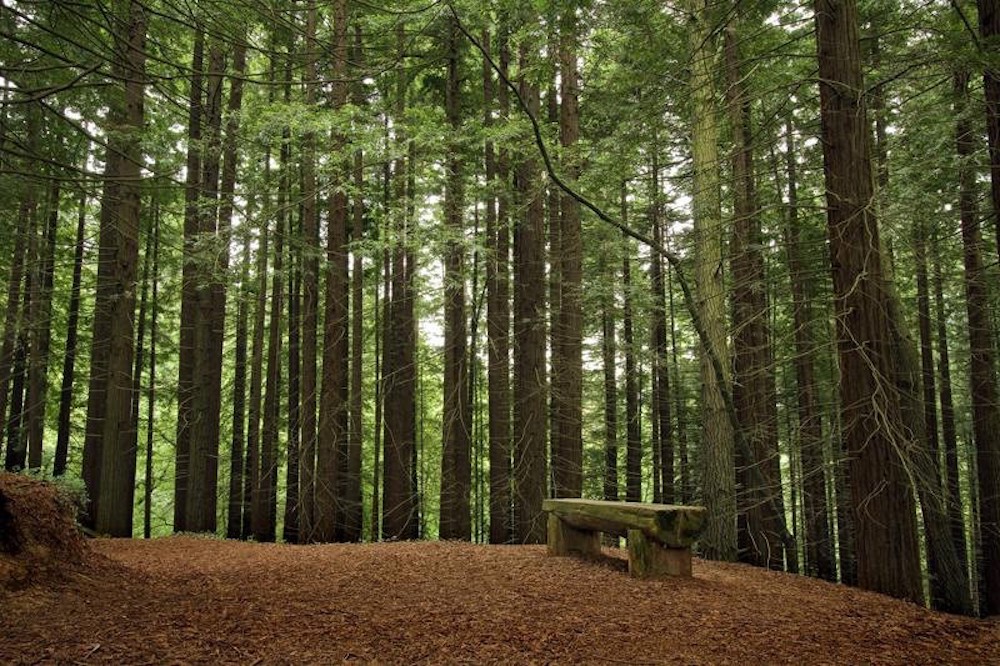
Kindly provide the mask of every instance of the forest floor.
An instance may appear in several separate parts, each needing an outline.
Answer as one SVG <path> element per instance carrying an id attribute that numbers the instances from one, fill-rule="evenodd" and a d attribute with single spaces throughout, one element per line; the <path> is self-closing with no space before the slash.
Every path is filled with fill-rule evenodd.
<path id="1" fill-rule="evenodd" d="M 1000 622 L 948 616 L 874 594 L 798 576 L 769 572 L 742 565 L 695 561 L 693 578 L 652 582 L 632 579 L 625 572 L 624 555 L 612 549 L 601 563 L 549 556 L 541 546 L 494 546 L 433 542 L 300 546 L 246 543 L 181 536 L 152 540 L 99 540 L 91 542 L 89 555 L 71 573 L 38 581 L 17 591 L 0 592 L 0 663 L 244 664 L 323 663 L 354 661 L 389 663 L 437 662 L 760 664 L 837 664 L 1000 663 Z"/>

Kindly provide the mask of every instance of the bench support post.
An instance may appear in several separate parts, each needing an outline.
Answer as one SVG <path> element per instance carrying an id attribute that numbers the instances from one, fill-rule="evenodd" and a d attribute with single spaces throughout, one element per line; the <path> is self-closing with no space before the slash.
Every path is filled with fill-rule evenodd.
<path id="1" fill-rule="evenodd" d="M 641 529 L 629 529 L 627 534 L 629 561 L 629 571 L 632 576 L 640 578 L 659 578 L 670 576 L 692 577 L 692 556 L 689 548 L 670 548 L 662 545 L 648 538 Z"/>
<path id="2" fill-rule="evenodd" d="M 596 556 L 600 554 L 600 532 L 577 529 L 563 521 L 553 513 L 548 514 L 548 532 L 547 547 L 549 555 L 563 555 L 578 554 L 586 556 Z"/>

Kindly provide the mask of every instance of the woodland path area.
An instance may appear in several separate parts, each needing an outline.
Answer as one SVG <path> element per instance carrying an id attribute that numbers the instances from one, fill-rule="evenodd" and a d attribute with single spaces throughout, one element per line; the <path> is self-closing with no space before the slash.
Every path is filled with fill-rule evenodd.
<path id="1" fill-rule="evenodd" d="M 0 598 L 0 663 L 230 663 L 253 664 L 376 661 L 384 663 L 448 662 L 643 663 L 841 663 L 1000 663 L 1000 623 L 948 616 L 882 596 L 817 580 L 744 566 L 695 560 L 693 579 L 646 582 L 627 577 L 623 555 L 611 550 L 603 563 L 548 557 L 541 546 L 483 546 L 452 542 L 426 542 L 301 546 L 247 543 L 181 536 L 152 540 L 100 540 L 91 542 L 84 565 L 60 581 L 47 580 Z"/>

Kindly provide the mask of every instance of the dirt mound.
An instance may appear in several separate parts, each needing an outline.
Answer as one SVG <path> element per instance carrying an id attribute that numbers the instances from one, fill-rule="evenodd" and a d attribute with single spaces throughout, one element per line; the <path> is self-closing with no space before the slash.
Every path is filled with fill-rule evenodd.
<path id="1" fill-rule="evenodd" d="M 297 546 L 243 543 L 185 536 L 153 540 L 95 540 L 89 545 L 121 569 L 86 569 L 86 575 L 52 585 L 37 585 L 11 595 L 0 613 L 0 663 L 23 664 L 51 663 L 326 664 L 354 661 L 370 663 L 723 664 L 1000 664 L 1000 623 L 944 615 L 876 594 L 798 576 L 768 572 L 744 565 L 694 561 L 694 578 L 643 582 L 627 576 L 622 553 L 612 549 L 601 563 L 547 556 L 540 546 L 484 546 L 441 542 Z"/>
<path id="2" fill-rule="evenodd" d="M 85 558 L 86 546 L 75 521 L 76 508 L 70 499 L 54 485 L 25 476 L 0 472 L 0 591 L 18 589 L 59 576 L 79 566 Z"/>

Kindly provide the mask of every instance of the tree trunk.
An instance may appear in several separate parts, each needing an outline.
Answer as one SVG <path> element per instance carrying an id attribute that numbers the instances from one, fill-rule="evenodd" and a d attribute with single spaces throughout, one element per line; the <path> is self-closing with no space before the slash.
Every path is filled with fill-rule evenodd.
<path id="1" fill-rule="evenodd" d="M 604 446 L 605 460 L 603 480 L 603 499 L 609 501 L 617 501 L 619 497 L 618 464 L 618 415 L 617 356 L 614 311 L 611 304 L 615 302 L 613 272 L 609 275 L 610 267 L 605 261 L 605 255 L 602 251 L 600 256 L 599 273 L 608 285 L 612 285 L 610 294 L 605 294 L 601 301 L 602 347 L 604 402 Z"/>
<path id="2" fill-rule="evenodd" d="M 158 205 L 154 212 L 152 234 L 153 250 L 151 287 L 152 291 L 150 321 L 149 375 L 146 392 L 147 404 L 143 509 L 144 507 L 143 536 L 147 539 L 151 538 L 153 474 L 156 373 L 159 302 L 159 284 L 160 270 L 159 255 L 160 233 L 160 210 Z"/>
<path id="3" fill-rule="evenodd" d="M 273 271 L 271 293 L 265 382 L 263 404 L 263 418 L 260 434 L 258 482 L 254 489 L 252 519 L 252 530 L 254 538 L 260 542 L 274 542 L 276 535 L 277 488 L 279 466 L 278 451 L 278 438 L 281 386 L 281 351 L 283 336 L 282 316 L 284 309 L 284 284 L 283 280 L 284 240 L 288 230 L 288 215 L 286 205 L 290 185 L 289 174 L 291 161 L 289 144 L 283 140 L 280 152 L 277 204 L 278 215 L 276 220 Z M 295 501 L 293 497 L 285 501 Z"/>
<path id="4" fill-rule="evenodd" d="M 355 150 L 353 178 L 356 195 L 353 204 L 353 227 L 352 232 L 353 256 L 351 305 L 352 309 L 351 332 L 350 433 L 345 492 L 343 500 L 344 512 L 344 537 L 346 541 L 360 541 L 362 537 L 362 480 L 363 408 L 364 328 L 363 288 L 364 284 L 363 258 L 360 244 L 364 241 L 365 200 L 364 195 L 364 156 L 361 148 Z M 359 72 L 363 72 L 362 63 L 363 52 L 361 26 L 355 25 L 355 52 L 354 60 Z M 364 102 L 364 90 L 361 82 L 356 82 L 354 90 L 354 103 L 360 107 Z"/>
<path id="5" fill-rule="evenodd" d="M 9 277 L 3 342 L 0 348 L 0 429 L 10 423 L 15 417 L 19 420 L 22 407 L 15 408 L 10 404 L 10 418 L 7 418 L 8 400 L 20 391 L 13 391 L 11 383 L 18 376 L 16 356 L 24 351 L 21 342 L 22 299 L 26 297 L 30 289 L 27 283 L 22 293 L 21 285 L 31 281 L 25 276 L 31 265 L 28 241 L 32 231 L 32 222 L 36 205 L 33 182 L 28 182 L 18 212 L 18 227 L 15 231 L 15 242 Z M 9 436 L 4 465 L 10 471 L 21 469 L 24 465 L 25 453 L 18 442 L 13 442 Z"/>
<path id="6" fill-rule="evenodd" d="M 511 536 L 511 429 L 509 260 L 510 250 L 508 189 L 509 183 L 509 158 L 506 149 L 501 149 L 497 160 L 493 143 L 487 141 L 485 157 L 486 178 L 490 194 L 487 199 L 486 222 L 488 241 L 490 245 L 487 264 L 488 403 L 490 487 L 490 543 L 497 544 L 509 543 Z M 484 57 L 484 128 L 492 125 L 492 104 L 494 85 L 488 58 Z M 505 73 L 509 59 L 505 29 L 502 25 L 498 35 L 501 67 Z M 503 119 L 509 111 L 507 86 L 499 85 L 497 92 L 499 111 Z M 484 32 L 483 45 L 489 54 L 489 32 Z"/>
<path id="7" fill-rule="evenodd" d="M 947 329 L 947 312 L 945 306 L 940 254 L 942 250 L 939 235 L 935 232 L 933 239 L 933 278 L 934 282 L 938 357 L 938 369 L 940 378 L 941 438 L 945 453 L 945 464 L 948 512 L 951 519 L 951 528 L 952 540 L 959 555 L 963 569 L 970 578 L 970 564 L 968 557 L 965 525 L 965 515 L 960 489 L 957 439 L 950 367 L 950 359 Z"/>
<path id="8" fill-rule="evenodd" d="M 674 456 L 671 419 L 670 380 L 667 346 L 666 294 L 663 259 L 655 253 L 650 259 L 650 279 L 652 291 L 651 332 L 653 355 L 653 389 L 652 402 L 656 416 L 653 422 L 657 435 L 653 440 L 654 452 L 659 464 L 654 464 L 654 494 L 659 496 L 659 502 L 674 503 L 676 496 L 674 485 Z M 651 176 L 650 219 L 654 242 L 663 245 L 663 230 L 661 214 L 658 150 L 658 138 L 654 136 Z M 657 485 L 660 493 L 655 492 Z"/>
<path id="9" fill-rule="evenodd" d="M 633 326 L 633 313 L 630 257 L 634 251 L 631 243 L 627 238 L 622 240 L 624 245 L 622 279 L 624 296 L 623 313 L 623 339 L 625 355 L 626 427 L 626 501 L 639 502 L 642 498 L 642 447 L 639 408 L 639 399 L 638 376 Z M 622 199 L 622 217 L 623 223 L 627 221 L 626 188 L 623 184 Z"/>
<path id="10" fill-rule="evenodd" d="M 975 149 L 975 139 L 966 113 L 968 94 L 968 72 L 958 72 L 955 77 L 956 107 L 960 189 L 959 199 L 967 307 L 969 344 L 971 357 L 970 376 L 971 401 L 979 493 L 979 510 L 981 553 L 981 568 L 984 578 L 984 595 L 980 601 L 980 610 L 985 615 L 1000 615 L 1000 415 L 993 343 L 993 329 L 990 317 L 987 277 L 982 258 L 982 235 L 975 207 L 976 193 L 975 174 L 969 160 Z"/>
<path id="11" fill-rule="evenodd" d="M 301 441 L 300 432 L 301 421 L 300 412 L 301 399 L 300 382 L 301 360 L 301 256 L 302 222 L 304 207 L 300 204 L 297 208 L 297 215 L 294 221 L 289 210 L 289 242 L 287 250 L 288 272 L 288 302 L 287 306 L 288 326 L 287 339 L 288 343 L 287 356 L 288 387 L 287 392 L 286 488 L 284 513 L 282 527 L 282 540 L 286 543 L 300 543 L 299 528 L 299 515 L 302 503 L 299 474 L 300 470 Z M 304 191 L 304 183 L 300 183 L 300 191 Z"/>
<path id="12" fill-rule="evenodd" d="M 461 133 L 460 70 L 459 33 L 454 16 L 448 25 L 447 50 L 446 117 L 452 132 L 447 146 L 444 209 L 445 238 L 444 283 L 444 308 L 445 312 L 441 488 L 440 503 L 440 538 L 471 540 L 470 506 L 471 474 L 470 442 L 471 408 L 468 398 L 468 384 L 465 280 L 463 163 L 456 142 Z"/>
<path id="13" fill-rule="evenodd" d="M 86 222 L 86 192 L 81 189 L 78 206 L 78 214 L 72 279 L 61 385 L 57 440 L 53 470 L 53 476 L 62 476 L 65 472 L 67 463 L 71 425 L 70 421 L 73 404 L 73 394 L 79 320 L 81 283 L 84 252 L 84 238 Z"/>
<path id="14" fill-rule="evenodd" d="M 877 222 L 871 204 L 874 195 L 872 175 L 870 132 L 865 107 L 858 41 L 858 18 L 854 0 L 815 0 L 820 80 L 822 137 L 824 152 L 828 218 L 841 380 L 840 386 L 843 438 L 850 461 L 851 508 L 855 522 L 858 581 L 860 587 L 919 602 L 922 598 L 913 496 L 905 475 L 903 456 L 911 443 L 899 440 L 902 424 L 899 402 L 885 378 L 895 377 L 889 321 L 883 305 L 887 300 Z"/>
<path id="15" fill-rule="evenodd" d="M 546 527 L 541 505 L 546 493 L 546 414 L 545 322 L 544 215 L 542 193 L 538 186 L 540 180 L 537 162 L 531 155 L 522 155 L 516 168 L 516 186 L 524 215 L 514 228 L 514 407 L 515 541 L 522 543 L 540 543 L 545 540 Z M 527 80 L 524 73 L 528 63 L 528 50 L 522 46 L 519 57 L 520 93 L 531 112 L 537 116 L 539 105 L 538 87 Z"/>
<path id="16" fill-rule="evenodd" d="M 144 395 L 142 391 L 142 373 L 145 363 L 145 333 L 147 324 L 151 275 L 151 262 L 154 256 L 151 245 L 155 242 L 155 227 L 158 223 L 159 209 L 159 202 L 153 200 L 152 222 L 147 232 L 143 256 L 143 264 L 141 282 L 141 293 L 137 317 L 138 329 L 136 336 L 136 346 L 135 359 L 132 377 L 132 403 L 131 414 L 132 440 L 131 445 L 138 453 L 139 421 L 140 410 Z M 145 533 L 149 522 L 146 518 L 146 513 L 149 507 L 144 503 L 144 517 L 143 528 Z M 148 468 L 150 461 L 146 459 L 144 467 Z M 147 421 L 151 419 L 148 413 Z M 150 455 L 147 449 L 146 456 Z"/>
<path id="17" fill-rule="evenodd" d="M 724 42 L 728 113 L 732 133 L 733 151 L 732 155 L 734 212 L 730 251 L 732 279 L 733 348 L 734 364 L 733 396 L 740 421 L 754 457 L 750 460 L 741 460 L 737 472 L 744 490 L 739 511 L 741 519 L 740 559 L 759 566 L 781 570 L 784 564 L 783 548 L 775 527 L 776 517 L 768 514 L 773 506 L 782 510 L 777 430 L 775 383 L 772 371 L 766 281 L 762 251 L 764 245 L 757 205 L 751 131 L 750 100 L 746 90 L 736 27 L 732 22 L 725 31 Z M 760 487 L 753 480 L 748 466 L 756 466 L 766 485 Z"/>
<path id="18" fill-rule="evenodd" d="M 228 521 L 226 533 L 228 538 L 237 539 L 240 535 L 243 506 L 241 493 L 244 482 L 244 458 L 247 339 L 248 309 L 247 305 L 250 258 L 248 243 L 244 245 L 237 317 L 236 344 L 234 366 L 233 411 Z M 239 117 L 242 104 L 243 77 L 246 58 L 246 44 L 241 41 L 233 46 L 233 74 L 231 78 L 223 164 L 219 218 L 220 235 L 225 243 L 221 264 L 228 268 L 228 248 L 232 234 L 232 221 L 238 160 Z M 218 280 L 213 286 L 214 313 L 213 334 L 214 349 L 221 357 L 225 317 L 225 286 Z"/>
<path id="19" fill-rule="evenodd" d="M 174 532 L 187 531 L 191 430 L 194 414 L 194 365 L 196 360 L 195 338 L 198 294 L 197 287 L 198 274 L 195 253 L 195 244 L 199 226 L 198 205 L 200 188 L 202 139 L 204 31 L 199 23 L 195 28 L 188 109 L 188 135 L 186 168 L 182 278 L 177 395 L 177 430 L 175 448 Z"/>
<path id="20" fill-rule="evenodd" d="M 993 219 L 996 236 L 996 251 L 1000 257 L 1000 68 L 992 63 L 985 68 L 983 75 L 986 110 L 986 122 L 990 162 L 991 188 L 991 208 L 990 213 Z M 983 41 L 989 43 L 986 52 L 995 52 L 996 42 L 1000 35 L 1000 0 L 977 0 L 980 35 Z M 999 600 L 993 609 L 1000 608 Z M 996 588 L 995 593 L 1000 594 L 1000 588 Z"/>
<path id="21" fill-rule="evenodd" d="M 48 388 L 48 376 L 52 313 L 52 297 L 56 240 L 60 202 L 60 180 L 54 177 L 51 183 L 47 222 L 43 234 L 38 234 L 39 240 L 44 241 L 44 248 L 39 248 L 36 275 L 34 282 L 36 294 L 32 297 L 29 314 L 30 324 L 30 354 L 28 370 L 28 386 L 25 413 L 28 455 L 28 469 L 41 470 L 46 407 Z"/>
<path id="22" fill-rule="evenodd" d="M 384 381 L 384 463 L 382 513 L 382 536 L 386 539 L 415 539 L 419 529 L 416 500 L 415 467 L 414 462 L 416 453 L 415 346 L 412 281 L 414 274 L 413 253 L 408 251 L 409 213 L 407 165 L 412 172 L 416 165 L 401 154 L 396 160 L 393 177 L 395 206 L 392 212 L 394 218 L 391 263 L 391 302 L 387 302 L 385 357 L 382 370 Z M 402 68 L 396 76 L 395 118 L 401 121 L 404 116 L 408 79 Z M 403 58 L 405 43 L 404 27 L 401 23 L 397 29 L 397 46 L 399 57 Z M 409 145 L 404 130 L 400 127 L 395 138 L 400 147 Z"/>
<path id="23" fill-rule="evenodd" d="M 120 0 L 113 6 L 123 28 L 114 35 L 116 57 L 112 68 L 122 88 L 110 90 L 109 119 L 118 128 L 109 140 L 101 215 L 100 258 L 94 318 L 84 469 L 91 472 L 85 479 L 91 503 L 89 514 L 96 531 L 114 536 L 131 536 L 136 458 L 130 431 L 131 401 L 131 374 L 134 341 L 132 325 L 134 314 L 142 158 L 143 101 L 145 69 L 145 10 L 137 0 Z"/>
<path id="24" fill-rule="evenodd" d="M 309 131 L 303 138 L 302 249 L 301 269 L 302 295 L 300 327 L 302 331 L 300 383 L 301 391 L 301 450 L 299 460 L 299 539 L 302 544 L 315 541 L 315 494 L 317 407 L 317 333 L 320 246 L 315 165 L 316 158 L 315 135 Z M 316 39 L 317 19 L 316 0 L 309 0 L 306 9 L 304 87 L 304 103 L 311 107 L 316 101 L 318 43 Z"/>
<path id="25" fill-rule="evenodd" d="M 217 477 L 221 402 L 221 356 L 222 330 L 217 333 L 213 330 L 219 310 L 214 294 L 222 277 L 216 273 L 228 267 L 228 238 L 225 247 L 220 249 L 217 223 L 221 148 L 221 123 L 225 53 L 221 43 L 213 39 L 210 47 L 204 106 L 204 125 L 205 133 L 201 163 L 202 169 L 196 215 L 198 220 L 194 243 L 195 278 L 194 351 L 192 378 L 192 409 L 188 449 L 185 529 L 194 532 L 216 532 Z M 221 255 L 226 257 L 225 264 L 218 268 Z M 224 302 L 221 313 L 224 325 Z"/>
<path id="26" fill-rule="evenodd" d="M 553 399 L 557 404 L 556 415 L 559 422 L 553 424 L 554 497 L 578 497 L 582 495 L 583 483 L 582 471 L 583 451 L 582 428 L 582 341 L 583 319 L 581 296 L 583 250 L 582 245 L 580 203 L 564 192 L 560 204 L 559 261 L 559 310 L 553 314 L 559 318 L 560 369 L 553 372 Z M 560 142 L 563 148 L 563 173 L 572 187 L 580 173 L 580 163 L 574 152 L 580 133 L 576 9 L 570 8 L 563 11 L 560 18 L 558 47 L 560 84 Z"/>
<path id="27" fill-rule="evenodd" d="M 250 377 L 250 400 L 248 410 L 247 443 L 241 536 L 248 539 L 252 534 L 253 516 L 256 510 L 256 502 L 255 498 L 260 482 L 260 423 L 262 399 L 264 338 L 267 303 L 267 274 L 269 254 L 269 232 L 267 221 L 262 218 L 258 233 L 257 267 L 256 284 L 252 291 L 256 296 L 254 323 L 252 338 Z M 265 182 L 270 182 L 270 150 L 265 150 Z M 262 210 L 268 209 L 266 198 Z"/>
<path id="28" fill-rule="evenodd" d="M 243 248 L 242 265 L 236 327 L 233 397 L 233 416 L 229 500 L 226 536 L 231 539 L 237 539 L 241 537 L 243 513 L 246 508 L 243 493 L 247 472 L 244 453 L 246 438 L 246 401 L 248 334 L 248 300 L 251 293 L 249 286 L 250 244 L 248 239 Z"/>
<path id="29" fill-rule="evenodd" d="M 669 320 L 669 326 L 671 342 L 671 370 L 673 374 L 673 385 L 674 409 L 677 427 L 677 461 L 679 465 L 678 486 L 675 492 L 676 501 L 680 504 L 686 504 L 693 498 L 694 489 L 691 477 L 691 467 L 689 461 L 687 434 L 687 412 L 683 386 L 680 381 L 680 372 L 678 358 L 678 347 L 676 335 L 674 297 L 671 273 L 666 271 Z"/>
<path id="30" fill-rule="evenodd" d="M 348 443 L 348 396 L 349 358 L 348 335 L 347 196 L 341 186 L 350 175 L 344 159 L 337 156 L 328 205 L 327 257 L 322 380 L 318 429 L 316 448 L 317 456 L 315 487 L 315 541 L 332 542 L 342 530 L 338 522 L 337 508 L 347 471 L 346 462 Z M 332 67 L 333 87 L 331 102 L 334 110 L 340 109 L 347 104 L 347 0 L 336 0 L 331 7 L 334 26 Z M 344 153 L 347 138 L 335 130 L 332 137 L 333 154 L 338 156 Z"/>
<path id="31" fill-rule="evenodd" d="M 829 523 L 826 486 L 822 418 L 815 375 L 816 326 L 812 303 L 816 291 L 807 259 L 804 255 L 805 245 L 798 213 L 797 155 L 794 139 L 794 128 L 790 116 L 786 123 L 786 164 L 788 204 L 784 237 L 793 311 L 796 387 L 797 391 L 798 445 L 801 461 L 805 538 L 806 573 L 834 582 L 838 578 Z"/>
<path id="32" fill-rule="evenodd" d="M 712 348 L 723 371 L 722 381 L 728 383 L 729 355 L 727 346 L 722 267 L 722 229 L 718 153 L 718 136 L 713 86 L 713 65 L 716 50 L 709 7 L 704 0 L 692 0 L 690 34 L 692 61 L 690 84 L 692 99 L 692 149 L 694 176 L 693 207 L 696 265 L 695 273 L 697 306 Z M 720 385 L 707 351 L 703 348 L 701 366 L 702 388 L 702 483 L 703 499 L 708 515 L 706 529 L 701 541 L 702 554 L 710 559 L 735 560 L 737 554 L 734 441 L 722 394 L 726 387 Z"/>

